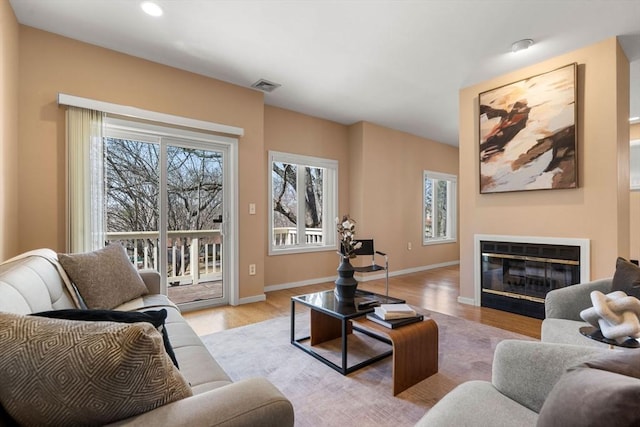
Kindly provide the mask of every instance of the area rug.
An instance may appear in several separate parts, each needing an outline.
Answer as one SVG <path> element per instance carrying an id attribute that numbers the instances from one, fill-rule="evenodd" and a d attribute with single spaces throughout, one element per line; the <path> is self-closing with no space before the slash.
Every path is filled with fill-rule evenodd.
<path id="1" fill-rule="evenodd" d="M 439 330 L 439 372 L 393 397 L 392 392 L 392 361 L 390 357 L 345 376 L 340 374 L 303 351 L 290 344 L 290 317 L 281 317 L 255 324 L 224 331 L 201 337 L 208 349 L 231 378 L 236 381 L 245 378 L 259 376 L 268 378 L 294 404 L 295 426 L 412 426 L 440 399 L 457 385 L 469 380 L 490 380 L 493 355 L 496 345 L 504 339 L 533 340 L 528 337 L 496 328 L 435 312 L 424 312 L 437 322 Z M 296 338 L 303 337 L 308 329 L 308 314 L 299 312 L 296 317 Z M 357 351 L 361 339 L 357 334 L 349 344 L 351 350 Z"/>

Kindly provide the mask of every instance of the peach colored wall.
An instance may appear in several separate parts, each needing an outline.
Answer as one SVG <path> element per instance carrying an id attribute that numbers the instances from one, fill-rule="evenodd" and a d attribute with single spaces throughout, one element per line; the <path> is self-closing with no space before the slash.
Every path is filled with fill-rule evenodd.
<path id="1" fill-rule="evenodd" d="M 268 150 L 325 158 L 338 161 L 339 185 L 339 213 L 348 210 L 349 200 L 348 130 L 344 125 L 271 106 L 265 106 L 265 126 L 264 133 L 265 141 L 264 164 L 268 167 Z M 306 280 L 334 276 L 338 261 L 335 250 L 300 254 L 278 255 L 268 256 L 268 239 L 266 239 L 264 248 L 265 258 L 265 285 L 280 285 L 299 282 Z M 261 180 L 264 193 L 268 193 L 268 183 L 265 178 Z M 264 215 L 268 218 L 266 208 Z M 335 218 L 327 218 L 329 222 Z"/>
<path id="2" fill-rule="evenodd" d="M 265 193 L 263 184 L 265 173 L 264 150 L 264 114 L 262 93 L 183 71 L 27 27 L 20 26 L 19 135 L 20 251 L 41 247 L 49 247 L 62 252 L 66 248 L 65 222 L 65 113 L 56 103 L 58 92 L 244 128 L 245 134 L 239 141 L 239 272 L 240 298 L 263 294 L 264 270 L 259 268 L 256 276 L 249 276 L 247 267 L 251 262 L 261 266 L 264 258 L 265 210 L 261 208 L 257 215 L 249 215 L 247 207 L 250 202 L 265 206 Z"/>
<path id="3" fill-rule="evenodd" d="M 18 60 L 19 26 L 8 0 L 0 0 L 0 262 L 17 254 L 19 250 L 18 217 L 18 106 Z"/>
<path id="4" fill-rule="evenodd" d="M 615 81 L 617 86 L 614 94 L 617 101 L 616 139 L 617 145 L 617 169 L 618 225 L 618 253 L 629 259 L 630 243 L 630 193 L 629 189 L 630 183 L 630 127 L 628 119 L 630 115 L 630 72 L 629 61 L 620 44 L 616 42 L 616 58 L 617 62 L 616 71 L 617 75 Z"/>
<path id="5" fill-rule="evenodd" d="M 351 173 L 351 180 L 360 184 L 351 190 L 351 213 L 358 222 L 357 234 L 361 237 L 373 237 L 376 242 L 376 249 L 388 253 L 391 272 L 443 263 L 456 262 L 459 258 L 459 243 L 422 246 L 422 211 L 423 171 L 427 170 L 458 175 L 458 152 L 457 148 L 370 123 L 364 122 L 352 126 L 350 145 L 351 163 L 354 167 Z M 411 243 L 412 249 L 408 251 L 408 243 Z"/>
<path id="6" fill-rule="evenodd" d="M 349 161 L 350 179 L 349 186 L 350 190 L 349 209 L 341 211 L 341 215 L 348 214 L 353 218 L 362 218 L 363 214 L 364 192 L 360 189 L 365 188 L 364 175 L 364 126 L 364 122 L 359 122 L 348 127 L 349 149 Z"/>
<path id="7" fill-rule="evenodd" d="M 633 191 L 630 195 L 630 257 L 636 260 L 640 260 L 640 191 Z M 630 140 L 640 140 L 640 123 L 630 126 Z"/>
<path id="8" fill-rule="evenodd" d="M 349 127 L 274 107 L 265 106 L 262 93 L 158 64 L 21 25 L 16 32 L 19 37 L 19 63 L 21 71 L 18 88 L 18 118 L 19 150 L 17 155 L 19 167 L 17 191 L 21 194 L 17 204 L 19 215 L 15 252 L 41 247 L 64 251 L 66 247 L 65 216 L 65 111 L 56 104 L 57 94 L 62 93 L 245 128 L 245 134 L 239 141 L 239 233 L 240 299 L 261 295 L 265 285 L 279 285 L 333 276 L 337 263 L 333 252 L 267 257 L 267 151 L 275 150 L 339 159 L 339 213 L 349 212 L 350 194 L 362 184 L 365 188 L 358 192 L 363 209 L 367 212 L 362 225 L 398 223 L 399 229 L 377 231 L 375 237 L 397 258 L 392 261 L 394 269 L 420 266 L 458 259 L 457 244 L 423 248 L 420 243 L 421 176 L 424 168 L 457 174 L 457 149 L 367 123 Z M 393 200 L 393 205 L 386 205 L 375 193 L 375 187 L 383 189 Z M 256 203 L 257 215 L 248 215 L 248 203 Z M 352 156 L 354 146 L 363 148 L 355 153 L 368 163 L 361 163 Z M 254 263 L 258 274 L 249 277 L 247 265 Z M 406 251 L 407 241 L 413 241 L 413 252 Z M 359 174 L 352 178 L 349 172 L 353 166 Z"/>
<path id="9" fill-rule="evenodd" d="M 624 220 L 629 211 L 629 191 L 620 191 L 619 180 L 619 154 L 624 151 L 623 144 L 625 139 L 628 151 L 628 102 L 625 108 L 619 104 L 621 97 L 628 96 L 629 88 L 628 75 L 618 69 L 624 61 L 616 39 L 612 38 L 601 42 L 479 84 L 461 90 L 459 99 L 460 147 L 460 267 L 461 298 L 473 299 L 474 293 L 474 234 L 493 234 L 581 238 L 591 239 L 591 279 L 608 276 L 613 273 L 616 255 L 629 256 L 629 241 L 620 237 L 629 233 L 629 222 Z M 578 62 L 578 143 L 579 189 L 536 191 L 479 195 L 478 107 L 478 93 L 560 67 L 573 62 Z M 627 130 L 623 133 L 624 125 L 620 121 L 627 121 Z"/>
<path id="10" fill-rule="evenodd" d="M 357 236 L 375 238 L 377 249 L 385 251 L 389 254 L 391 272 L 458 260 L 459 249 L 456 243 L 423 247 L 421 242 L 422 174 L 425 169 L 454 174 L 458 173 L 458 148 L 426 140 L 412 135 L 364 122 L 357 123 L 348 127 L 332 122 L 275 107 L 265 106 L 265 164 L 269 149 L 339 160 L 339 215 L 350 213 L 357 222 Z M 266 256 L 265 267 L 265 285 L 280 285 L 333 276 L 338 263 L 334 250 L 320 253 Z M 412 242 L 412 251 L 407 250 L 407 242 Z M 265 255 L 269 251 L 265 245 Z M 265 181 L 265 193 L 268 185 Z"/>

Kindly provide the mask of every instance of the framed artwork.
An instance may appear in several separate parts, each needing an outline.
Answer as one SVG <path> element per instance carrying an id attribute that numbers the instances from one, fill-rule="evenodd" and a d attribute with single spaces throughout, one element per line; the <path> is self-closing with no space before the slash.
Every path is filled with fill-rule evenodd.
<path id="1" fill-rule="evenodd" d="M 524 79 L 479 94 L 479 149 L 480 171 L 480 193 L 494 193 L 533 190 L 577 188 L 577 141 L 576 128 L 577 106 L 576 98 L 577 88 L 576 82 L 577 64 L 573 63 L 549 72 Z"/>

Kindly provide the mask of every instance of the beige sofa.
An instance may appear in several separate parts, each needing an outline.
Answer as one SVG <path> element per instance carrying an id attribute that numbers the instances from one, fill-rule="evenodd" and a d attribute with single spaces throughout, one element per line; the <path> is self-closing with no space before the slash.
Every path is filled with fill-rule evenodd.
<path id="1" fill-rule="evenodd" d="M 119 421 L 113 425 L 128 425 L 241 426 L 292 426 L 294 421 L 293 407 L 289 400 L 264 378 L 243 379 L 234 383 L 214 359 L 197 335 L 182 317 L 179 310 L 166 296 L 159 294 L 160 286 L 159 275 L 154 271 L 141 272 L 142 278 L 150 293 L 116 308 L 120 310 L 143 310 L 165 308 L 168 312 L 166 328 L 180 368 L 180 372 L 192 387 L 193 396 L 181 399 L 136 416 Z M 57 260 L 56 253 L 50 250 L 38 250 L 0 265 L 0 311 L 21 314 L 27 314 L 44 311 L 75 308 L 73 300 L 68 292 L 63 279 L 64 272 Z M 0 425 L 9 424 L 7 419 L 0 416 Z"/>

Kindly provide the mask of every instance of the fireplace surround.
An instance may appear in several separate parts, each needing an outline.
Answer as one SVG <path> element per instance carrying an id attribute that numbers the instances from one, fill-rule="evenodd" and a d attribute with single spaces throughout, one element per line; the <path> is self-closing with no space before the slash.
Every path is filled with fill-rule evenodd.
<path id="1" fill-rule="evenodd" d="M 547 291 L 580 283 L 589 280 L 589 239 L 582 239 L 489 235 L 475 235 L 475 304 L 483 306 L 542 319 L 544 318 L 544 301 Z"/>

